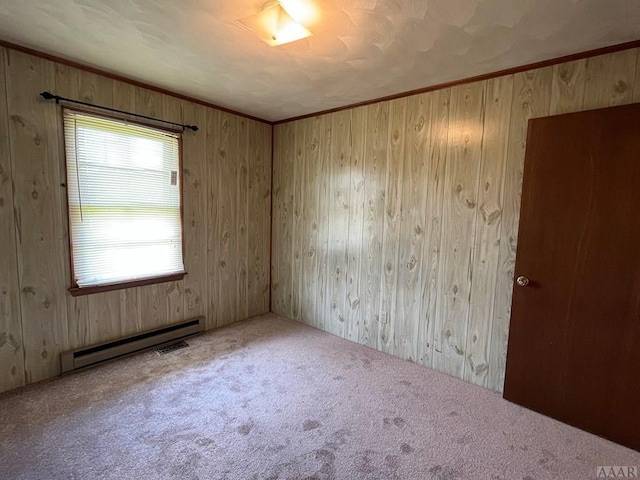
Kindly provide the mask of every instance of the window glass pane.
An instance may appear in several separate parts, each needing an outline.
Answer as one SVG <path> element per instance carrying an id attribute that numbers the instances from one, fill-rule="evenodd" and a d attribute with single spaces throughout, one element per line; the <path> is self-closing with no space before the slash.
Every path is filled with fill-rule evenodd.
<path id="1" fill-rule="evenodd" d="M 66 110 L 64 114 L 69 210 L 75 279 L 79 287 L 95 286 L 183 272 L 179 152 L 179 139 L 177 135 L 146 127 Z"/>

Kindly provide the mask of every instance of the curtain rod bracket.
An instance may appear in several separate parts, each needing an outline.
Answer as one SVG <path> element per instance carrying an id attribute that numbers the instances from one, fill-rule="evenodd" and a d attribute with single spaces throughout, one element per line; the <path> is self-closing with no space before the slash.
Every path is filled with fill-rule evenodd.
<path id="1" fill-rule="evenodd" d="M 200 129 L 196 126 L 177 123 L 148 116 L 133 113 L 98 105 L 62 97 L 54 94 L 48 91 L 40 92 L 41 97 L 46 100 L 55 100 L 56 104 L 58 104 L 62 101 L 78 104 L 108 111 L 145 119 L 180 127 L 184 130 L 189 130 L 196 132 Z"/>
<path id="2" fill-rule="evenodd" d="M 40 93 L 40 97 L 41 96 L 46 100 L 54 100 L 55 98 L 56 104 L 59 104 L 60 97 L 51 93 L 47 91 Z"/>

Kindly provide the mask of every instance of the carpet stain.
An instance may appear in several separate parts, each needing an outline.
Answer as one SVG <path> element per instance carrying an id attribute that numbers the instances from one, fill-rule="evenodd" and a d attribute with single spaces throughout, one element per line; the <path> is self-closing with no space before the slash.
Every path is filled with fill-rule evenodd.
<path id="1" fill-rule="evenodd" d="M 372 456 L 376 455 L 376 452 L 372 450 L 365 450 L 363 455 L 358 455 L 354 461 L 357 471 L 365 475 L 370 475 L 376 472 L 377 470 L 373 465 Z"/>
<path id="2" fill-rule="evenodd" d="M 239 429 L 237 429 L 240 434 L 245 435 L 249 435 L 253 427 L 254 426 L 252 422 L 248 422 L 237 428 Z"/>
<path id="3" fill-rule="evenodd" d="M 459 415 L 460 414 L 456 411 L 452 411 L 448 413 L 449 418 L 450 417 L 454 417 Z"/>
<path id="4" fill-rule="evenodd" d="M 243 392 L 245 390 L 244 385 L 238 382 L 237 382 L 233 384 L 232 384 L 229 389 L 234 392 L 239 393 Z"/>
<path id="5" fill-rule="evenodd" d="M 277 453 L 282 451 L 289 447 L 289 444 L 285 445 L 279 444 L 281 445 L 276 445 L 270 446 L 265 449 L 266 452 L 273 453 Z"/>
<path id="6" fill-rule="evenodd" d="M 433 474 L 433 480 L 453 480 L 457 479 L 462 478 L 460 471 L 451 467 L 447 466 L 439 465 L 430 468 L 429 473 Z"/>
<path id="7" fill-rule="evenodd" d="M 328 475 L 332 475 L 334 471 L 335 454 L 328 450 L 324 449 L 320 449 L 315 451 L 315 458 L 320 461 L 322 465 L 320 469 L 320 473 L 323 473 Z"/>
<path id="8" fill-rule="evenodd" d="M 348 438 L 353 434 L 349 430 L 345 429 L 341 429 L 333 433 L 331 439 L 325 442 L 325 446 L 330 449 L 336 451 L 342 447 L 348 444 Z"/>
<path id="9" fill-rule="evenodd" d="M 335 453 L 328 449 L 324 448 L 320 448 L 291 458 L 289 461 L 278 464 L 274 467 L 265 475 L 255 475 L 251 478 L 257 480 L 279 480 L 284 479 L 309 480 L 313 479 L 318 480 L 329 480 L 337 478 L 335 465 L 336 457 Z"/>
<path id="10" fill-rule="evenodd" d="M 391 426 L 389 425 L 394 425 L 399 428 L 403 428 L 406 423 L 404 419 L 400 417 L 396 417 L 392 419 L 390 418 L 386 418 L 386 416 L 383 420 L 384 425 Z"/>
<path id="11" fill-rule="evenodd" d="M 198 453 L 191 453 L 186 456 L 183 462 L 177 465 L 172 465 L 168 470 L 171 474 L 173 476 L 177 478 L 189 478 L 198 479 L 192 475 L 185 477 L 185 472 L 192 472 L 202 460 L 202 455 Z"/>
<path id="12" fill-rule="evenodd" d="M 396 455 L 389 455 L 385 456 L 385 464 L 390 467 L 397 469 L 400 463 L 400 458 Z"/>
<path id="13" fill-rule="evenodd" d="M 357 476 L 344 477 L 349 479 L 354 478 L 372 480 L 400 480 L 403 478 L 397 473 L 405 460 L 400 455 L 384 455 L 380 452 L 368 449 L 363 451 L 359 451 L 353 461 L 355 467 L 358 474 Z"/>
<path id="14" fill-rule="evenodd" d="M 321 463 L 320 469 L 315 473 L 309 476 L 303 477 L 316 480 L 329 480 L 334 478 L 335 474 L 335 454 L 325 449 L 315 450 L 315 460 Z"/>
<path id="15" fill-rule="evenodd" d="M 538 462 L 541 465 L 545 466 L 549 463 L 555 461 L 557 457 L 551 452 L 547 450 L 542 450 L 543 458 L 539 459 Z"/>
<path id="16" fill-rule="evenodd" d="M 409 444 L 403 443 L 400 447 L 401 452 L 404 454 L 409 454 L 413 452 L 414 452 L 414 450 Z"/>
<path id="17" fill-rule="evenodd" d="M 200 437 L 194 442 L 199 446 L 204 447 L 212 445 L 215 445 L 215 441 L 213 439 L 206 437 Z"/>
<path id="18" fill-rule="evenodd" d="M 307 431 L 314 430 L 320 427 L 320 423 L 318 421 L 314 420 L 306 420 L 303 424 L 303 431 Z"/>

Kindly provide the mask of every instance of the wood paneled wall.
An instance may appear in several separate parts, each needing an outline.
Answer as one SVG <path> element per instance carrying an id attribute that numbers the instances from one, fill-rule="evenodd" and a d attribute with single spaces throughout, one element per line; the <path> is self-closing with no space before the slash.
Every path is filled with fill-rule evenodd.
<path id="1" fill-rule="evenodd" d="M 0 392 L 57 375 L 59 371 L 59 352 L 108 340 L 197 316 L 205 316 L 209 329 L 269 311 L 269 259 L 271 172 L 271 126 L 8 49 L 0 48 L 0 287 Z M 67 291 L 70 283 L 67 221 L 64 155 L 60 109 L 37 95 L 46 89 L 60 95 L 129 111 L 200 126 L 198 133 L 185 132 L 183 157 L 185 256 L 187 276 L 181 281 L 72 298 Z"/>
<path id="2" fill-rule="evenodd" d="M 346 338 L 415 361 L 465 380 L 498 391 L 503 387 L 525 145 L 528 119 L 640 101 L 639 50 L 633 49 L 296 121 L 274 127 L 274 199 L 272 259 L 273 311 Z"/>

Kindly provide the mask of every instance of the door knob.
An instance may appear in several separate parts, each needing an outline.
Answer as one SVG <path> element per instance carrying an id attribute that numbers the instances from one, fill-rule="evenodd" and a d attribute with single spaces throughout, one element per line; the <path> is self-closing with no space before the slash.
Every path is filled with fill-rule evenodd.
<path id="1" fill-rule="evenodd" d="M 516 280 L 516 284 L 521 287 L 525 287 L 529 285 L 530 281 L 526 276 L 518 276 Z"/>

